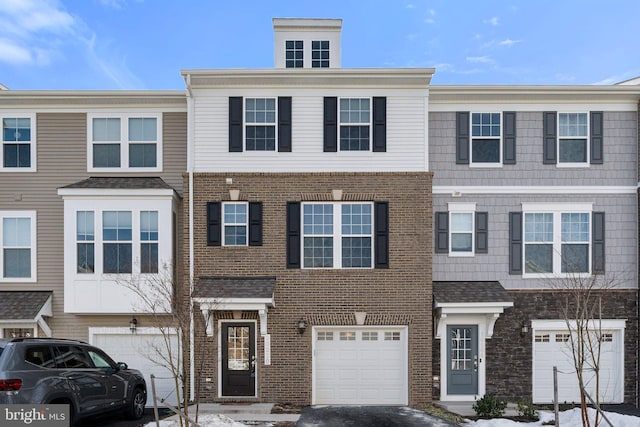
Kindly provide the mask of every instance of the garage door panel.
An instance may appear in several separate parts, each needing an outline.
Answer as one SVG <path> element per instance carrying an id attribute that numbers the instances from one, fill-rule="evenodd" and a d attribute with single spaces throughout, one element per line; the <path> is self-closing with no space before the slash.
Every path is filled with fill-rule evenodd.
<path id="1" fill-rule="evenodd" d="M 558 374 L 558 401 L 576 402 L 580 400 L 577 377 L 575 373 L 572 350 L 567 331 L 536 331 L 533 353 L 534 381 L 533 395 L 534 403 L 551 403 L 553 394 L 553 366 L 557 366 Z M 600 379 L 599 394 L 601 403 L 622 403 L 621 368 L 618 361 L 621 360 L 620 349 L 616 341 L 620 339 L 620 331 L 604 331 L 600 359 Z M 587 392 L 594 397 L 596 388 L 595 373 L 591 372 L 592 364 L 585 363 L 584 376 Z M 548 341 L 542 341 L 542 336 L 548 336 Z"/>
<path id="2" fill-rule="evenodd" d="M 314 336 L 315 344 L 314 369 L 314 404 L 406 404 L 407 376 L 406 359 L 406 333 L 402 330 L 390 328 L 365 328 L 349 328 L 346 332 L 339 329 L 319 328 Z M 387 331 L 392 331 L 394 340 L 383 340 Z M 333 340 L 326 338 L 332 336 Z"/>
<path id="3" fill-rule="evenodd" d="M 153 406 L 150 375 L 155 375 L 155 385 L 157 396 L 165 399 L 169 403 L 173 405 L 177 404 L 174 381 L 170 370 L 158 352 L 163 350 L 165 346 L 161 335 L 157 334 L 106 333 L 94 333 L 92 343 L 102 349 L 116 361 L 126 363 L 131 368 L 142 372 L 147 383 L 148 398 L 146 406 Z M 178 344 L 177 337 L 172 337 L 172 346 L 177 352 Z"/>

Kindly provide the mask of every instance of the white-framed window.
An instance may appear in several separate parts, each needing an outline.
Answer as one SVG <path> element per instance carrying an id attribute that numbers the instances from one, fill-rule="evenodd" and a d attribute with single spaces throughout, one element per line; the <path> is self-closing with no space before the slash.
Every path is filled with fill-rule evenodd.
<path id="1" fill-rule="evenodd" d="M 591 273 L 591 218 L 592 208 L 591 204 L 565 204 L 533 205 L 523 204 L 524 230 L 524 275 L 531 277 L 545 277 L 549 275 L 563 276 L 570 275 L 587 275 Z"/>
<path id="2" fill-rule="evenodd" d="M 373 268 L 373 203 L 303 203 L 303 231 L 302 236 L 303 268 Z"/>
<path id="3" fill-rule="evenodd" d="M 475 228 L 475 217 L 476 203 L 448 203 L 449 219 L 449 254 L 452 256 L 470 256 L 474 254 L 475 240 L 474 230 Z"/>
<path id="4" fill-rule="evenodd" d="M 340 151 L 370 151 L 372 110 L 370 98 L 339 98 L 339 117 L 340 129 L 339 133 L 340 139 L 339 143 Z"/>
<path id="5" fill-rule="evenodd" d="M 159 272 L 158 249 L 159 234 L 158 219 L 158 211 L 140 211 L 140 272 L 144 274 L 155 274 Z"/>
<path id="6" fill-rule="evenodd" d="M 245 145 L 247 151 L 276 151 L 277 120 L 276 115 L 276 98 L 245 98 Z"/>
<path id="7" fill-rule="evenodd" d="M 0 270 L 1 272 L 0 281 L 9 282 L 32 282 L 36 280 L 36 211 L 0 211 L 0 241 L 2 244 L 2 255 L 0 261 Z"/>
<path id="8" fill-rule="evenodd" d="M 580 113 L 558 113 L 558 163 L 568 165 L 585 165 L 589 164 L 589 114 L 585 112 Z"/>
<path id="9" fill-rule="evenodd" d="M 95 230 L 94 211 L 78 211 L 76 215 L 76 232 L 77 268 L 77 273 L 82 274 L 92 274 L 95 270 Z"/>
<path id="10" fill-rule="evenodd" d="M 320 41 L 312 41 L 312 68 L 330 68 L 330 56 L 329 52 L 330 42 L 327 40 L 322 40 Z"/>
<path id="11" fill-rule="evenodd" d="M 304 42 L 301 40 L 285 40 L 285 68 L 303 68 L 304 66 L 303 61 L 304 57 L 303 52 Z"/>
<path id="12" fill-rule="evenodd" d="M 123 274 L 132 273 L 133 263 L 132 252 L 132 215 L 131 211 L 102 211 L 102 218 L 103 256 L 103 272 L 108 273 Z"/>
<path id="13" fill-rule="evenodd" d="M 248 203 L 244 202 L 225 202 L 223 205 L 223 246 L 248 246 Z"/>
<path id="14" fill-rule="evenodd" d="M 471 113 L 471 132 L 470 155 L 470 164 L 480 166 L 493 166 L 501 164 L 502 154 L 502 113 L 494 113 L 484 112 L 482 113 Z"/>
<path id="15" fill-rule="evenodd" d="M 88 171 L 112 171 L 116 170 L 129 171 L 162 171 L 162 114 L 88 114 Z"/>
<path id="16" fill-rule="evenodd" d="M 36 118 L 35 114 L 4 114 L 0 116 L 0 122 L 2 126 L 2 134 L 1 139 L 2 145 L 2 149 L 0 153 L 0 171 L 7 172 L 36 172 Z"/>

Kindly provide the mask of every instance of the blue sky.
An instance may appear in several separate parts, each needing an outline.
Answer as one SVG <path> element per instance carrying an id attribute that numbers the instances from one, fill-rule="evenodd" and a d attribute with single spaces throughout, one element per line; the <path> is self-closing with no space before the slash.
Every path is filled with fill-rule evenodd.
<path id="1" fill-rule="evenodd" d="M 640 76 L 640 0 L 263 0 L 0 0 L 0 82 L 11 89 L 184 89 L 179 70 L 196 68 L 273 68 L 273 35 L 271 17 L 343 18 L 342 66 L 347 68 L 380 67 L 436 67 L 432 84 L 608 84 Z"/>

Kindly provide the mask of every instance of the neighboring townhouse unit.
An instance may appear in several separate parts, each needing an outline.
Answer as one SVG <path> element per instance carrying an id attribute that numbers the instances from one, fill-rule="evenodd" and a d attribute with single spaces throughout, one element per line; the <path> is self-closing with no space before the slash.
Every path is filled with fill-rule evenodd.
<path id="1" fill-rule="evenodd" d="M 247 70 L 182 70 L 187 85 L 189 117 L 188 174 L 185 178 L 185 218 L 193 232 L 185 243 L 187 279 L 191 274 L 197 320 L 195 365 L 202 383 L 197 392 L 204 401 L 284 401 L 305 404 L 420 404 L 431 400 L 431 245 L 431 175 L 427 170 L 427 95 L 432 69 L 339 69 L 341 20 L 274 19 L 276 69 Z"/>
<path id="2" fill-rule="evenodd" d="M 151 310 L 124 284 L 154 279 L 173 267 L 180 252 L 177 231 L 181 222 L 182 174 L 186 168 L 186 99 L 183 91 L 24 91 L 2 90 L 0 94 L 0 121 L 2 125 L 2 149 L 0 153 L 0 241 L 3 247 L 0 262 L 0 333 L 2 337 L 23 336 L 51 336 L 81 339 L 100 346 L 115 358 L 150 373 L 167 378 L 167 372 L 157 367 L 141 354 L 158 336 L 145 313 Z M 158 384 L 164 394 L 170 391 L 170 383 Z"/>
<path id="3" fill-rule="evenodd" d="M 434 351 L 434 371 L 439 383 L 433 397 L 445 401 L 471 400 L 488 392 L 512 400 L 531 398 L 534 403 L 549 403 L 553 398 L 553 366 L 559 369 L 559 401 L 579 402 L 577 382 L 569 346 L 571 338 L 563 311 L 574 287 L 597 282 L 593 302 L 601 312 L 601 340 L 599 401 L 610 403 L 635 402 L 637 397 L 638 283 L 638 104 L 640 93 L 637 86 L 432 86 L 430 90 L 429 121 L 429 162 L 433 173 L 434 235 L 433 279 L 435 336 Z M 588 393 L 596 395 L 592 372 L 586 372 Z"/>

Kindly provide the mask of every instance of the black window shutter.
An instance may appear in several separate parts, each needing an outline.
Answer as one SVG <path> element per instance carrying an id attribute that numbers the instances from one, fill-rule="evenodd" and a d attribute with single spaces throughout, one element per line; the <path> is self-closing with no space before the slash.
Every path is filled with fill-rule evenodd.
<path id="1" fill-rule="evenodd" d="M 221 202 L 207 202 L 207 246 L 221 246 L 222 235 L 221 232 Z"/>
<path id="2" fill-rule="evenodd" d="M 593 267 L 592 269 L 594 274 L 603 274 L 605 271 L 605 212 L 592 212 L 592 251 Z"/>
<path id="3" fill-rule="evenodd" d="M 249 246 L 262 246 L 262 202 L 249 202 Z"/>
<path id="4" fill-rule="evenodd" d="M 514 275 L 521 275 L 523 272 L 523 265 L 522 267 L 523 257 L 522 216 L 522 212 L 509 212 L 509 274 Z"/>
<path id="5" fill-rule="evenodd" d="M 375 202 L 374 206 L 375 240 L 375 268 L 389 268 L 389 235 L 388 206 L 388 202 Z"/>
<path id="6" fill-rule="evenodd" d="M 516 164 L 516 112 L 503 112 L 503 164 Z"/>
<path id="7" fill-rule="evenodd" d="M 470 143 L 469 112 L 456 112 L 456 164 L 469 164 Z"/>
<path id="8" fill-rule="evenodd" d="M 286 251 L 287 263 L 287 268 L 301 268 L 301 239 L 300 235 L 301 225 L 301 206 L 300 202 L 287 202 L 287 247 Z"/>
<path id="9" fill-rule="evenodd" d="M 386 97 L 373 97 L 373 152 L 386 152 Z"/>
<path id="10" fill-rule="evenodd" d="M 278 97 L 278 152 L 291 152 L 292 150 L 291 114 L 292 114 L 292 97 Z"/>
<path id="11" fill-rule="evenodd" d="M 594 111 L 590 113 L 590 164 L 603 164 L 603 112 Z"/>
<path id="12" fill-rule="evenodd" d="M 448 226 L 449 212 L 435 212 L 435 226 L 436 230 L 435 243 L 435 253 L 448 253 L 449 251 L 448 245 L 449 235 L 448 237 L 449 231 Z"/>
<path id="13" fill-rule="evenodd" d="M 243 97 L 229 97 L 229 152 L 243 152 Z"/>
<path id="14" fill-rule="evenodd" d="M 337 152 L 337 136 L 338 132 L 337 115 L 337 97 L 324 97 L 324 152 Z"/>
<path id="15" fill-rule="evenodd" d="M 484 254 L 488 253 L 488 212 L 475 212 L 475 253 Z"/>
<path id="16" fill-rule="evenodd" d="M 556 164 L 557 162 L 557 120 L 557 112 L 543 112 L 543 164 Z"/>

